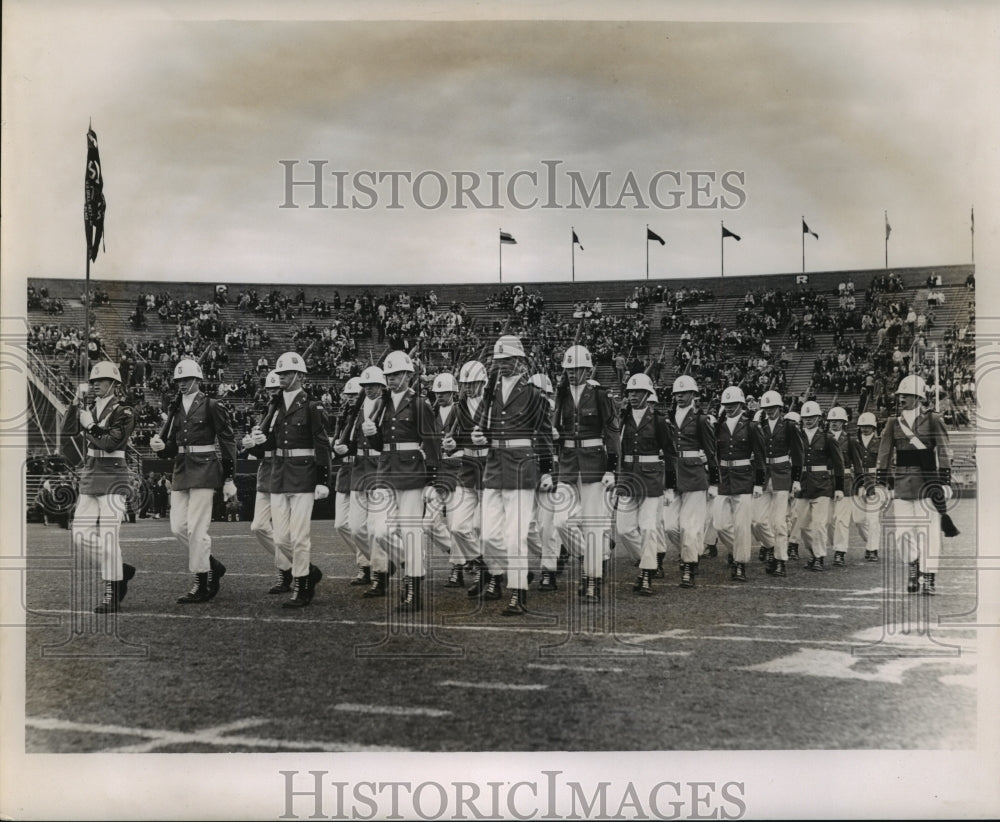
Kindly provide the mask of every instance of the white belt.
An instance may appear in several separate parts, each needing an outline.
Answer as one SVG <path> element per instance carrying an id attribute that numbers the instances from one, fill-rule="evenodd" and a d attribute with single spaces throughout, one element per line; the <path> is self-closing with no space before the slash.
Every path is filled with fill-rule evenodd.
<path id="1" fill-rule="evenodd" d="M 829 467 L 824 465 L 825 466 L 813 465 L 807 465 L 802 467 L 804 471 L 819 473 L 829 473 Z"/>
<path id="2" fill-rule="evenodd" d="M 790 462 L 790 455 L 782 455 L 784 456 L 772 457 L 768 458 L 767 461 L 770 464 L 781 464 Z"/>
<path id="3" fill-rule="evenodd" d="M 265 451 L 263 454 L 262 459 L 269 459 L 273 457 L 275 452 L 271 451 Z"/>
<path id="4" fill-rule="evenodd" d="M 352 464 L 354 461 L 354 457 L 349 455 L 342 457 L 342 464 Z"/>
<path id="5" fill-rule="evenodd" d="M 483 457 L 487 456 L 489 448 L 474 448 L 472 449 L 465 449 L 465 455 L 468 456 L 479 457 Z"/>
<path id="6" fill-rule="evenodd" d="M 591 438 L 589 439 L 576 440 L 570 439 L 564 441 L 564 446 L 575 447 L 595 447 L 602 446 L 604 443 L 603 439 L 599 438 Z"/>
<path id="7" fill-rule="evenodd" d="M 277 456 L 283 458 L 306 457 L 315 457 L 315 449 L 309 448 L 302 448 L 300 449 L 276 449 L 274 453 Z"/>
<path id="8" fill-rule="evenodd" d="M 703 450 L 690 450 L 686 451 L 682 450 L 679 455 L 682 458 L 691 458 L 704 457 L 706 456 Z"/>
<path id="9" fill-rule="evenodd" d="M 499 439 L 493 441 L 493 445 L 497 447 L 516 448 L 526 447 L 529 448 L 532 446 L 532 440 L 528 438 L 524 438 L 522 439 Z"/>
<path id="10" fill-rule="evenodd" d="M 400 442 L 396 443 L 384 443 L 383 446 L 385 450 L 394 451 L 416 451 L 421 450 L 421 446 L 419 443 L 407 442 Z"/>
<path id="11" fill-rule="evenodd" d="M 178 446 L 178 454 L 197 453 L 214 453 L 216 449 L 214 445 L 189 445 L 183 446 Z"/>
<path id="12" fill-rule="evenodd" d="M 719 466 L 727 468 L 750 466 L 752 461 L 749 459 L 738 459 L 736 460 L 719 460 Z"/>
<path id="13" fill-rule="evenodd" d="M 381 451 L 377 449 L 358 449 L 357 454 L 359 456 L 372 457 L 381 455 Z"/>
<path id="14" fill-rule="evenodd" d="M 107 451 L 99 449 L 87 448 L 87 456 L 101 458 L 110 458 L 125 459 L 125 451 L 123 450 Z"/>
<path id="15" fill-rule="evenodd" d="M 632 462 L 647 463 L 653 463 L 662 461 L 658 455 L 626 455 L 624 458 Z"/>

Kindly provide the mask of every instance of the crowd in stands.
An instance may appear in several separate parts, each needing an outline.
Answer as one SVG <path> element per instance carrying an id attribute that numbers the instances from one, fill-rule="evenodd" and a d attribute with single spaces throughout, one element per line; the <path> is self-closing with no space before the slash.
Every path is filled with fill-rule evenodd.
<path id="1" fill-rule="evenodd" d="M 38 289 L 29 284 L 27 291 L 27 306 L 28 310 L 32 310 L 43 311 L 48 314 L 53 315 L 62 315 L 65 311 L 65 304 L 63 299 L 59 297 L 50 297 L 47 288 L 43 286 Z"/>

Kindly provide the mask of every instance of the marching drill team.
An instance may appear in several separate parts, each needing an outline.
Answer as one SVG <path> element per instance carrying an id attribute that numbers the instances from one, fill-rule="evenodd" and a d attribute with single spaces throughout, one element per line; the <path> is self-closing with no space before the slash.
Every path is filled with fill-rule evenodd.
<path id="1" fill-rule="evenodd" d="M 864 542 L 864 561 L 876 562 L 890 539 L 906 562 L 908 592 L 935 594 L 942 536 L 956 533 L 943 505 L 952 497 L 948 433 L 939 415 L 926 407 L 927 385 L 916 375 L 905 376 L 897 387 L 898 410 L 879 435 L 873 413 L 860 414 L 856 433 L 847 433 L 848 413 L 838 406 L 823 412 L 815 401 L 787 414 L 780 394 L 767 390 L 753 415 L 739 386 L 723 389 L 719 420 L 698 407 L 699 385 L 689 374 L 674 379 L 671 406 L 661 411 L 653 382 L 646 373 L 632 374 L 617 405 L 594 379 L 589 349 L 576 343 L 565 350 L 557 387 L 535 370 L 520 338 L 504 333 L 494 344 L 490 367 L 475 359 L 433 378 L 430 400 L 422 395 L 418 361 L 399 349 L 346 382 L 332 428 L 323 404 L 305 391 L 306 365 L 301 353 L 282 353 L 263 384 L 271 399 L 262 417 L 240 441 L 243 452 L 259 461 L 252 533 L 276 565 L 276 581 L 267 593 L 289 595 L 282 608 L 309 607 L 324 573 L 311 561 L 313 503 L 335 494 L 334 530 L 349 548 L 358 568 L 350 582 L 364 599 L 387 597 L 390 577 L 400 573 L 399 612 L 424 611 L 432 551 L 446 552 L 451 568 L 442 589 L 461 589 L 483 606 L 493 600 L 504 617 L 530 614 L 528 590 L 537 577 L 539 594 L 552 593 L 568 556 L 579 561 L 578 596 L 583 603 L 599 603 L 613 548 L 623 547 L 639 571 L 630 589 L 640 597 L 654 596 L 667 558 L 677 563 L 677 587 L 695 589 L 701 560 L 726 550 L 733 583 L 751 583 L 754 550 L 766 574 L 781 579 L 803 547 L 807 569 L 817 572 L 848 564 L 851 526 Z M 209 527 L 216 490 L 233 498 L 237 445 L 227 404 L 201 393 L 201 364 L 185 358 L 174 369 L 177 396 L 167 409 L 163 429 L 149 443 L 156 455 L 174 458 L 170 521 L 173 534 L 186 549 L 194 585 L 177 603 L 209 603 L 218 593 L 226 567 L 213 555 Z M 73 415 L 71 433 L 84 432 L 88 444 L 73 532 L 79 551 L 97 556 L 105 584 L 96 613 L 118 611 L 136 569 L 122 561 L 117 534 L 129 475 L 124 453 L 135 421 L 114 390 L 121 382 L 113 363 L 98 362 L 89 376 L 97 406 Z M 883 529 L 882 518 L 891 514 L 893 528 Z"/>

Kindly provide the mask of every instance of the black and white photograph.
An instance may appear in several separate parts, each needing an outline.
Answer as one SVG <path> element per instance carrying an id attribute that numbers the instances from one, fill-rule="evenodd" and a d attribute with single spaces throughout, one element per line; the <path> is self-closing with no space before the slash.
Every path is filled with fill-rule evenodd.
<path id="1" fill-rule="evenodd" d="M 1000 397 L 997 381 L 1000 8 L 991 3 L 492 3 L 14 0 L 3 5 L 0 448 L 3 542 L 0 582 L 0 819 L 993 819 L 1000 811 L 1000 556 L 991 537 Z"/>

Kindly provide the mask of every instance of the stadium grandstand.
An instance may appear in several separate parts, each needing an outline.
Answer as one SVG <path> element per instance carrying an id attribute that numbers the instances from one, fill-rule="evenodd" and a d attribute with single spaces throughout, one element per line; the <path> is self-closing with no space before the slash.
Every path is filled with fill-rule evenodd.
<path id="1" fill-rule="evenodd" d="M 169 468 L 154 459 L 147 442 L 161 424 L 160 406 L 173 395 L 172 370 L 180 357 L 202 358 L 207 394 L 226 398 L 234 412 L 238 437 L 251 428 L 264 407 L 263 379 L 281 351 L 295 350 L 306 355 L 311 391 L 335 412 L 342 383 L 395 349 L 411 351 L 420 361 L 425 386 L 441 371 L 454 371 L 467 359 L 482 358 L 502 333 L 521 335 L 533 368 L 557 379 L 562 351 L 576 340 L 594 352 L 595 378 L 617 398 L 630 373 L 647 372 L 664 399 L 675 376 L 687 372 L 699 381 L 702 408 L 715 412 L 722 387 L 732 384 L 744 388 L 751 411 L 764 390 L 778 390 L 790 411 L 813 399 L 825 410 L 836 404 L 847 409 L 852 429 L 860 412 L 871 411 L 882 421 L 894 410 L 893 391 L 901 376 L 917 372 L 931 387 L 931 397 L 952 431 L 955 485 L 962 495 L 975 492 L 975 282 L 973 265 L 946 266 L 684 280 L 380 286 L 342 284 L 275 287 L 258 283 L 167 283 L 91 281 L 91 327 L 87 335 L 82 280 L 36 278 L 29 281 L 27 351 L 30 409 L 27 494 L 29 513 L 54 480 L 69 484 L 79 457 L 78 445 L 59 436 L 61 422 L 89 363 L 108 358 L 120 367 L 127 396 L 138 418 L 131 460 L 142 485 L 134 506 L 139 516 L 156 515 L 156 493 L 147 487 Z M 252 463 L 237 471 L 244 484 L 254 481 Z"/>

